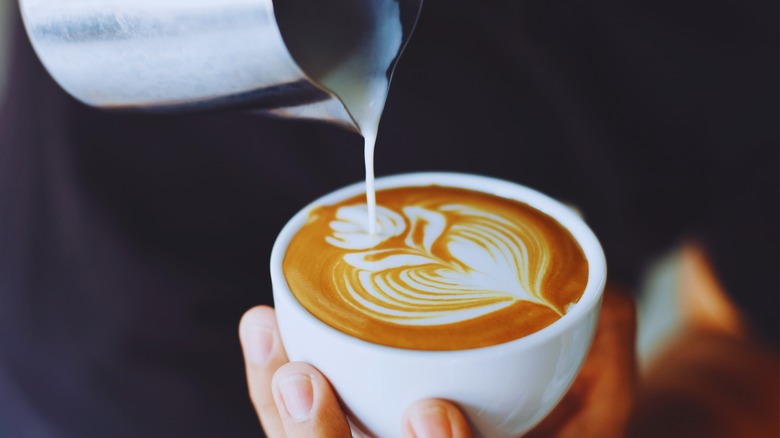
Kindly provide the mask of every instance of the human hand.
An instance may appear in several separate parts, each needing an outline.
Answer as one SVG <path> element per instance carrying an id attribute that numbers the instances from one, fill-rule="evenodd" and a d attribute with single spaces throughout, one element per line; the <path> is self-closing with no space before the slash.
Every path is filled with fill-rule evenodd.
<path id="1" fill-rule="evenodd" d="M 270 438 L 315 436 L 320 437 L 350 437 L 349 425 L 335 395 L 326 378 L 310 365 L 298 362 L 289 363 L 278 334 L 274 309 L 260 305 L 248 311 L 242 319 L 239 332 L 244 353 L 250 396 L 263 427 Z M 569 391 L 558 406 L 527 436 L 557 438 L 580 437 L 620 437 L 624 434 L 636 389 L 636 362 L 634 348 L 636 319 L 632 299 L 608 284 L 592 347 L 580 373 Z M 403 428 L 405 436 L 415 438 L 438 437 L 470 437 L 471 433 L 466 421 L 454 404 L 441 400 L 425 400 L 410 406 L 404 418 Z"/>
<path id="2" fill-rule="evenodd" d="M 239 333 L 244 355 L 250 397 L 263 428 L 269 438 L 302 437 L 342 438 L 351 436 L 349 424 L 327 379 L 311 365 L 299 362 L 289 362 L 279 336 L 274 309 L 264 306 L 259 306 L 249 310 L 242 318 L 239 329 Z M 470 430 L 463 416 L 455 406 L 443 400 L 424 400 L 409 407 L 403 419 L 403 429 L 405 437 L 418 438 L 448 437 L 463 438 L 471 436 Z"/>

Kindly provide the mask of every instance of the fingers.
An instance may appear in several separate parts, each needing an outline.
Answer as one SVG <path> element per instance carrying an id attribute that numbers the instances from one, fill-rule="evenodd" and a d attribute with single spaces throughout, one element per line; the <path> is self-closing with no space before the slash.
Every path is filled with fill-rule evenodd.
<path id="1" fill-rule="evenodd" d="M 289 363 L 278 333 L 274 309 L 266 306 L 259 306 L 248 310 L 242 318 L 239 328 L 239 335 L 243 350 L 250 397 L 267 436 L 271 438 L 298 437 L 339 438 L 352 436 L 349 425 L 336 396 L 326 378 L 311 365 L 299 362 Z M 464 417 L 453 404 L 440 400 L 426 400 L 415 404 L 408 409 L 404 418 L 404 434 L 412 438 L 471 438 L 470 429 Z"/>
<path id="2" fill-rule="evenodd" d="M 292 438 L 313 436 L 325 438 L 331 437 L 338 438 L 351 436 L 349 426 L 336 397 L 326 379 L 312 366 L 301 363 L 289 363 L 278 333 L 274 309 L 264 306 L 259 306 L 247 311 L 240 322 L 239 333 L 244 355 L 247 378 L 250 396 L 268 438 Z"/>
<path id="3" fill-rule="evenodd" d="M 447 401 L 434 399 L 417 402 L 408 408 L 404 416 L 404 436 L 408 438 L 466 438 L 471 437 L 471 430 L 463 415 L 457 407 Z"/>
<path id="4" fill-rule="evenodd" d="M 269 438 L 281 438 L 285 437 L 284 429 L 273 397 L 271 384 L 274 373 L 284 364 L 289 362 L 279 337 L 274 310 L 266 306 L 258 306 L 247 311 L 242 318 L 239 328 L 239 333 L 244 355 L 248 386 L 251 399 L 264 430 Z"/>
<path id="5" fill-rule="evenodd" d="M 310 365 L 298 361 L 281 366 L 273 377 L 273 394 L 284 431 L 290 437 L 344 438 L 352 435 L 346 418 L 330 385 L 323 375 Z"/>

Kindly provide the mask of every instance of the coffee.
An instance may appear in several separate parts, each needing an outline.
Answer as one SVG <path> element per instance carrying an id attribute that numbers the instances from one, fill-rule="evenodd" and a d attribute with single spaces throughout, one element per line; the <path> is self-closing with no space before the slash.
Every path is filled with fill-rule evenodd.
<path id="1" fill-rule="evenodd" d="M 368 233 L 367 208 L 363 195 L 313 209 L 306 223 L 292 239 L 284 256 L 283 271 L 292 294 L 310 313 L 325 323 L 352 336 L 377 344 L 409 349 L 432 350 L 460 350 L 499 344 L 528 335 L 555 322 L 580 298 L 588 282 L 588 263 L 582 250 L 569 232 L 551 217 L 523 203 L 471 190 L 432 185 L 386 189 L 377 192 L 378 207 L 375 234 Z"/>

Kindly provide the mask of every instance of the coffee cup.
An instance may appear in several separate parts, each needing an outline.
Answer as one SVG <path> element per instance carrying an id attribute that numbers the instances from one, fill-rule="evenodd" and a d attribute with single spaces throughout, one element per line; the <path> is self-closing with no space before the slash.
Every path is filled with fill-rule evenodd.
<path id="1" fill-rule="evenodd" d="M 290 360 L 311 363 L 328 378 L 349 417 L 356 435 L 395 437 L 402 435 L 402 416 L 407 407 L 418 400 L 436 398 L 452 401 L 462 410 L 477 436 L 500 437 L 515 437 L 529 430 L 551 411 L 569 388 L 582 364 L 593 338 L 606 278 L 606 262 L 598 240 L 579 215 L 568 207 L 539 192 L 517 184 L 493 178 L 466 174 L 428 172 L 383 177 L 376 180 L 376 190 L 435 186 L 467 190 L 522 203 L 548 216 L 568 231 L 581 250 L 588 267 L 583 294 L 556 321 L 541 329 L 513 340 L 483 347 L 443 351 L 400 348 L 369 342 L 336 329 L 317 318 L 302 305 L 291 290 L 283 268 L 285 256 L 292 240 L 309 221 L 311 213 L 322 206 L 333 205 L 361 194 L 366 186 L 358 183 L 333 192 L 315 201 L 295 215 L 282 230 L 275 243 L 270 260 L 274 299 L 281 338 Z"/>

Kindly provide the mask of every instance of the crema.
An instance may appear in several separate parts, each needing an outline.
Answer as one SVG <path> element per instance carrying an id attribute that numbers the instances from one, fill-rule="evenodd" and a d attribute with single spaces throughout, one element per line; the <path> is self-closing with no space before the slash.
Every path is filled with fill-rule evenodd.
<path id="1" fill-rule="evenodd" d="M 377 210 L 372 233 L 366 220 L 368 208 L 364 196 L 357 196 L 332 205 L 323 205 L 312 211 L 307 222 L 292 239 L 283 262 L 285 277 L 294 296 L 314 316 L 336 329 L 369 342 L 401 348 L 428 350 L 460 350 L 494 345 L 520 338 L 550 325 L 566 313 L 582 295 L 588 280 L 588 265 L 583 252 L 569 232 L 549 216 L 523 203 L 475 191 L 441 186 L 389 188 L 377 192 Z"/>

